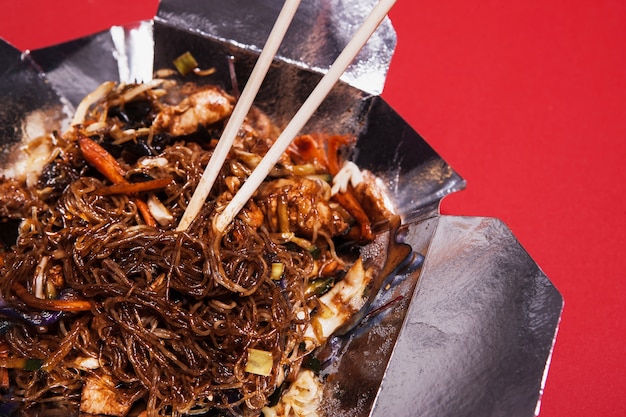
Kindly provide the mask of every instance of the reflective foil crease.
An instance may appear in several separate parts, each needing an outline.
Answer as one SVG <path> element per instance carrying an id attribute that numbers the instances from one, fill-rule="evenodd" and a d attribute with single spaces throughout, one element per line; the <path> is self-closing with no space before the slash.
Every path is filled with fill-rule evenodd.
<path id="1" fill-rule="evenodd" d="M 464 189 L 465 182 L 380 96 L 397 39 L 391 23 L 387 18 L 316 113 L 304 130 L 353 134 L 360 138 L 351 158 L 359 165 L 379 176 L 402 219 L 398 238 L 412 247 L 415 257 L 392 275 L 370 308 L 379 313 L 368 317 L 349 334 L 332 339 L 334 361 L 322 371 L 326 379 L 322 416 L 533 416 L 539 412 L 540 399 L 563 305 L 563 298 L 502 222 L 496 219 L 441 216 L 438 207 L 443 196 Z M 155 19 L 109 30 L 62 44 L 23 54 L 0 40 L 0 166 L 5 163 L 10 150 L 35 129 L 61 128 L 83 96 L 105 81 L 148 81 L 155 69 L 170 67 L 174 58 L 189 50 L 203 68 L 215 67 L 217 75 L 210 78 L 229 91 L 233 86 L 228 67 L 234 64 L 239 88 L 244 85 L 283 2 L 267 0 L 237 0 L 225 1 L 162 0 Z M 369 0 L 311 0 L 302 2 L 255 103 L 284 127 L 376 2 Z"/>

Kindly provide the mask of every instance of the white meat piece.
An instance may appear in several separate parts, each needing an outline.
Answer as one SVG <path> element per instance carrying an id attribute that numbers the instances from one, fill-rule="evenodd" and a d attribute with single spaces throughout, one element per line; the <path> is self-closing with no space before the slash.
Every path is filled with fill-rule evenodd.
<path id="1" fill-rule="evenodd" d="M 98 415 L 106 415 L 120 417 L 126 416 L 133 404 L 125 402 L 122 396 L 115 390 L 113 382 L 110 377 L 105 375 L 101 377 L 92 376 L 88 377 L 82 391 L 80 411 L 84 413 Z"/>
<path id="2" fill-rule="evenodd" d="M 235 102 L 234 98 L 226 93 L 217 86 L 210 86 L 198 87 L 183 86 L 181 93 L 185 96 L 177 105 L 165 105 L 153 122 L 153 127 L 158 131 L 166 131 L 173 136 L 187 135 L 196 132 L 199 125 L 206 126 L 224 119 L 228 117 L 232 112 Z"/>
<path id="3" fill-rule="evenodd" d="M 310 370 L 301 370 L 296 379 L 291 385 L 287 391 L 283 393 L 277 405 L 273 407 L 266 407 L 262 410 L 265 417 L 319 417 L 318 410 L 323 392 L 319 378 Z"/>
<path id="4" fill-rule="evenodd" d="M 355 313 L 364 305 L 365 301 L 363 297 L 365 289 L 371 280 L 371 274 L 364 269 L 361 259 L 359 258 L 347 273 L 344 279 L 335 284 L 331 290 L 325 294 L 319 299 L 321 306 L 313 316 L 310 323 L 305 332 L 305 337 L 310 340 L 314 341 L 316 345 L 321 345 L 340 327 Z"/>

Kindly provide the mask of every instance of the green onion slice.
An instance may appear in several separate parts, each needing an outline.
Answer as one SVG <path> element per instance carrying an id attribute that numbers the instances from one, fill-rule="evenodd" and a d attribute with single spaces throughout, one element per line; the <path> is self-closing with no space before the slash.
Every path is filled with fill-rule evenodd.
<path id="1" fill-rule="evenodd" d="M 198 63 L 190 52 L 185 52 L 185 53 L 176 58 L 173 62 L 174 65 L 178 71 L 182 76 L 185 76 L 191 72 L 198 67 Z"/>
<path id="2" fill-rule="evenodd" d="M 271 272 L 270 276 L 272 280 L 280 280 L 283 274 L 285 267 L 283 263 L 279 262 L 273 262 L 271 268 Z"/>
<path id="3" fill-rule="evenodd" d="M 10 358 L 0 357 L 0 368 L 21 369 L 28 371 L 35 371 L 40 369 L 44 361 L 40 359 L 24 358 Z"/>
<path id="4" fill-rule="evenodd" d="M 265 376 L 269 376 L 271 373 L 273 365 L 273 356 L 271 352 L 253 348 L 249 348 L 247 362 L 245 367 L 245 371 L 251 373 L 258 375 Z"/>

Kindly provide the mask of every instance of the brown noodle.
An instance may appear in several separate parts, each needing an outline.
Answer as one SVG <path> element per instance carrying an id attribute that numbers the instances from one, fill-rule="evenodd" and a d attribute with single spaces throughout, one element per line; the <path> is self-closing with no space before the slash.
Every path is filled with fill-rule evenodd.
<path id="1" fill-rule="evenodd" d="M 188 231 L 180 234 L 171 227 L 147 227 L 132 195 L 99 195 L 93 192 L 109 183 L 104 177 L 83 164 L 74 136 L 66 135 L 70 139 L 58 138 L 62 151 L 53 163 L 79 174 L 55 195 L 41 185 L 34 192 L 45 196 L 45 204 L 25 206 L 22 215 L 26 219 L 16 244 L 2 256 L 0 287 L 3 299 L 13 309 L 30 312 L 37 311 L 16 293 L 17 284 L 33 292 L 33 279 L 39 272 L 44 258 L 49 281 L 53 274 L 62 281 L 56 288 L 68 299 L 89 300 L 91 310 L 64 313 L 59 321 L 39 326 L 22 324 L 10 327 L 1 339 L 12 356 L 44 359 L 39 371 L 9 370 L 12 387 L 4 397 L 19 402 L 22 410 L 35 410 L 50 403 L 58 410 L 78 410 L 85 381 L 91 376 L 111 381 L 120 402 L 148 410 L 148 415 L 178 415 L 202 410 L 255 416 L 282 382 L 297 373 L 301 364 L 304 329 L 309 320 L 311 301 L 304 293 L 318 266 L 338 259 L 332 245 L 330 233 L 320 230 L 314 245 L 322 252 L 316 262 L 316 253 L 289 242 L 272 228 L 270 198 L 252 209 L 264 212 L 266 221 L 259 226 L 239 215 L 225 234 L 218 233 L 211 225 L 215 215 L 232 194 L 233 178 L 241 178 L 249 169 L 249 161 L 232 155 L 221 172 L 207 205 Z M 127 179 L 136 174 L 157 178 L 170 177 L 174 180 L 157 194 L 174 218 L 179 220 L 211 154 L 212 145 L 183 138 L 164 146 L 157 155 L 168 163 L 142 168 L 127 162 Z M 274 364 L 270 376 L 263 376 L 245 371 L 247 349 L 253 348 L 271 352 Z M 262 153 L 271 141 L 249 129 L 239 148 Z M 279 262 L 285 268 L 280 280 L 271 279 L 271 266 Z M 161 104 L 149 94 L 139 99 L 151 103 L 150 120 Z M 109 109 L 105 108 L 93 110 L 92 118 L 99 121 Z M 111 140 L 107 132 L 91 137 L 104 144 Z M 97 367 L 79 365 L 89 357 L 97 360 Z M 108 124 L 120 122 L 109 115 Z"/>

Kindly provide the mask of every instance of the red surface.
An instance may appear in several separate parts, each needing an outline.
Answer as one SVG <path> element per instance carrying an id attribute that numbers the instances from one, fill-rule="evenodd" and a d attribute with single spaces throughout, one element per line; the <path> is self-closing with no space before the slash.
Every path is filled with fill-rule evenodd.
<path id="1" fill-rule="evenodd" d="M 383 97 L 469 182 L 466 190 L 444 199 L 442 213 L 502 218 L 564 296 L 566 304 L 543 399 L 541 416 L 626 416 L 624 342 L 626 331 L 622 300 L 626 293 L 624 240 L 626 227 L 625 181 L 626 132 L 626 2 L 619 0 L 529 0 L 516 2 L 492 0 L 477 2 L 445 0 L 424 2 L 399 0 L 391 14 L 399 40 Z M 158 0 L 88 0 L 82 1 L 0 0 L 0 36 L 21 49 L 33 49 L 95 32 L 117 24 L 153 17 Z"/>

